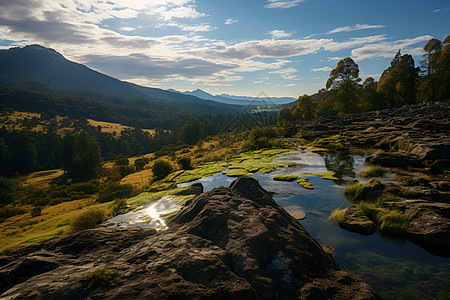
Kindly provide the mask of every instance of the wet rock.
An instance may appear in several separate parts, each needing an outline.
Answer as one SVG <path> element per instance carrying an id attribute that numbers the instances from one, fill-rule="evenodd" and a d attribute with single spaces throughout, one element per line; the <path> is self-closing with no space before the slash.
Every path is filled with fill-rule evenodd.
<path id="1" fill-rule="evenodd" d="M 342 228 L 346 230 L 354 232 L 365 235 L 370 235 L 376 232 L 377 226 L 356 206 L 351 206 L 343 211 L 342 219 L 337 221 L 337 224 Z"/>
<path id="2" fill-rule="evenodd" d="M 155 233 L 141 228 L 102 228 L 40 243 L 11 254 L 12 261 L 0 268 L 1 297 L 12 299 L 114 299 L 142 299 L 147 298 L 170 299 L 264 299 L 380 299 L 370 287 L 338 266 L 334 261 L 305 230 L 298 221 L 273 201 L 270 195 L 254 179 L 242 178 L 234 182 L 230 188 L 222 186 L 197 196 L 186 204 L 171 222 L 168 230 Z M 117 274 L 114 278 L 114 285 L 101 289 L 85 289 L 77 279 L 81 275 L 99 269 L 117 269 Z M 17 274 L 24 269 L 24 261 L 46 265 L 37 273 L 30 273 L 27 278 Z"/>

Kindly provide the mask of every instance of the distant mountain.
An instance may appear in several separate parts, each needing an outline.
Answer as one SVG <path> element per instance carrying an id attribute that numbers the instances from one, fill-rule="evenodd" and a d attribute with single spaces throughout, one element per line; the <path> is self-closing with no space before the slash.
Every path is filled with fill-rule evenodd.
<path id="1" fill-rule="evenodd" d="M 93 70 L 83 65 L 67 60 L 59 53 L 52 49 L 37 45 L 30 45 L 22 48 L 17 47 L 6 50 L 0 50 L 0 85 L 4 86 L 63 94 L 68 94 L 95 97 L 94 98 L 115 103 L 147 107 L 164 106 L 168 109 L 174 109 L 188 113 L 201 114 L 222 113 L 238 111 L 239 107 L 203 99 L 190 95 L 186 95 L 160 89 L 144 87 L 127 82 L 122 81 Z"/>
<path id="2" fill-rule="evenodd" d="M 195 96 L 202 99 L 215 101 L 228 104 L 247 105 L 264 106 L 281 105 L 294 102 L 298 99 L 289 97 L 257 97 L 237 96 L 225 94 L 217 95 L 213 95 L 204 91 L 200 89 L 197 89 L 193 91 L 178 92 L 178 91 L 171 89 L 167 90 L 170 91 L 177 92 L 182 94 Z"/>

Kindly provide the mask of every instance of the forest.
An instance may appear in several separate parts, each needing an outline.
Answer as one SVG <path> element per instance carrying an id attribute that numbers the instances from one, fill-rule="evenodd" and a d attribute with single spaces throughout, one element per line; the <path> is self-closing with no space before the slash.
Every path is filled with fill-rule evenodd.
<path id="1" fill-rule="evenodd" d="M 425 53 L 424 58 L 417 67 L 413 57 L 408 54 L 402 54 L 400 49 L 395 55 L 389 67 L 383 71 L 378 82 L 372 77 L 368 77 L 362 84 L 359 75 L 359 66 L 349 57 L 340 60 L 335 68 L 330 72 L 330 76 L 326 83 L 326 87 L 311 96 L 307 95 L 300 96 L 296 104 L 290 108 L 281 109 L 278 116 L 278 125 L 285 125 L 290 122 L 320 118 L 332 115 L 340 115 L 395 107 L 422 102 L 445 100 L 450 98 L 450 35 L 442 41 L 434 38 L 428 41 L 423 48 Z"/>

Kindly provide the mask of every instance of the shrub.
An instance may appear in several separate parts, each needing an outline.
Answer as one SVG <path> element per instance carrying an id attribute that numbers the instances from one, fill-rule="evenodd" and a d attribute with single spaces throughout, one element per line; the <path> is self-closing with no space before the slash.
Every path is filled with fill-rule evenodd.
<path id="1" fill-rule="evenodd" d="M 171 165 L 167 161 L 163 160 L 157 160 L 153 165 L 152 167 L 152 171 L 155 179 L 158 180 L 160 180 L 164 178 L 173 171 L 173 169 Z"/>
<path id="2" fill-rule="evenodd" d="M 41 215 L 42 209 L 39 207 L 33 207 L 30 212 L 32 217 L 40 216 Z"/>
<path id="3" fill-rule="evenodd" d="M 119 214 L 128 207 L 127 201 L 124 199 L 115 199 L 111 206 L 111 209 L 113 216 L 117 216 Z"/>
<path id="4" fill-rule="evenodd" d="M 128 158 L 120 157 L 122 158 L 118 158 L 115 160 L 115 164 L 119 166 L 127 166 L 129 165 L 129 161 Z"/>
<path id="5" fill-rule="evenodd" d="M 178 165 L 184 170 L 188 170 L 192 169 L 191 163 L 191 159 L 189 157 L 185 156 L 186 157 L 182 157 L 177 160 Z"/>
<path id="6" fill-rule="evenodd" d="M 147 163 L 147 159 L 146 159 L 142 157 L 143 158 L 139 158 L 135 160 L 134 165 L 136 171 L 140 171 L 144 169 L 144 168 Z"/>
<path id="7" fill-rule="evenodd" d="M 120 183 L 114 182 L 108 182 L 101 188 L 97 202 L 103 203 L 112 201 L 117 199 L 126 198 L 133 196 L 134 192 L 132 185 L 128 184 L 121 185 Z"/>
<path id="8" fill-rule="evenodd" d="M 383 177 L 386 173 L 386 169 L 382 167 L 378 166 L 369 166 L 359 172 L 359 174 L 362 178 L 377 177 Z"/>
<path id="9" fill-rule="evenodd" d="M 97 208 L 95 208 L 88 211 L 86 211 L 82 213 L 72 220 L 70 224 L 70 228 L 72 232 L 77 232 L 89 229 L 96 228 L 104 219 L 104 211 Z"/>
<path id="10" fill-rule="evenodd" d="M 106 288 L 113 285 L 114 285 L 114 279 L 118 273 L 118 269 L 99 269 L 87 273 L 80 276 L 76 279 L 87 289 Z"/>
<path id="11" fill-rule="evenodd" d="M 0 207 L 0 223 L 4 221 L 10 217 L 21 214 L 25 213 L 25 211 L 21 209 L 17 208 L 4 207 Z"/>

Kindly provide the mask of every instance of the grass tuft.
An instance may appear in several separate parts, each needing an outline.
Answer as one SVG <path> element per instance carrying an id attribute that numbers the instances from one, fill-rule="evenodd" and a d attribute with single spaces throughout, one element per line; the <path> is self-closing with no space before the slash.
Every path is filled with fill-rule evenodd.
<path id="1" fill-rule="evenodd" d="M 336 209 L 335 209 L 328 218 L 328 221 L 331 222 L 336 222 L 338 224 L 342 222 L 344 218 L 344 214 L 345 208 L 344 210 Z"/>
<path id="2" fill-rule="evenodd" d="M 96 208 L 89 210 L 80 214 L 71 221 L 70 225 L 70 229 L 73 233 L 89 229 L 96 228 L 104 219 L 105 215 L 103 210 Z"/>
<path id="3" fill-rule="evenodd" d="M 380 178 L 384 176 L 386 173 L 387 172 L 385 168 L 378 166 L 369 166 L 359 172 L 360 177 L 365 178 L 371 178 L 376 177 Z"/>
<path id="4" fill-rule="evenodd" d="M 344 195 L 347 200 L 353 203 L 359 202 L 357 201 L 360 200 L 360 196 L 362 195 L 363 189 L 362 185 L 359 183 L 355 183 L 353 184 L 346 184 L 344 187 Z"/>

